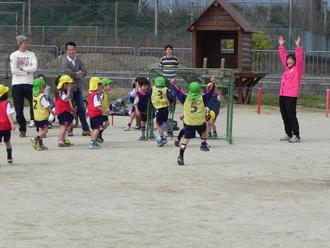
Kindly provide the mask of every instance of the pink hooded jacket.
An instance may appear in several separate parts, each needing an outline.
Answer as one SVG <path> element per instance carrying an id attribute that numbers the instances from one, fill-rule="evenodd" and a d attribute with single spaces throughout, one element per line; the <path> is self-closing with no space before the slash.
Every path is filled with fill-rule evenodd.
<path id="1" fill-rule="evenodd" d="M 291 68 L 287 66 L 286 62 L 287 56 L 287 52 L 285 48 L 285 46 L 279 46 L 279 48 L 278 48 L 281 61 L 283 66 L 284 66 L 285 70 L 283 74 L 281 83 L 280 96 L 297 97 L 299 97 L 299 93 L 300 85 L 301 78 L 304 73 L 304 64 L 303 57 L 304 51 L 303 47 L 298 47 L 295 49 L 296 63 L 295 65 L 291 67 Z"/>

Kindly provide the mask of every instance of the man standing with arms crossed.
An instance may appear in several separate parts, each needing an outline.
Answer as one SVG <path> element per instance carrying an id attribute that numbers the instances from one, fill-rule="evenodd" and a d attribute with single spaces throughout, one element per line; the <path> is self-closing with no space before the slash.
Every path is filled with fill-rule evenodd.
<path id="1" fill-rule="evenodd" d="M 83 129 L 82 134 L 84 136 L 90 136 L 90 130 L 86 120 L 86 111 L 84 106 L 82 93 L 83 79 L 87 73 L 81 60 L 76 57 L 76 44 L 71 41 L 65 44 L 66 52 L 67 56 L 63 59 L 62 66 L 62 71 L 67 74 L 74 79 L 73 89 L 72 94 L 72 99 L 73 103 L 77 106 L 77 113 Z"/>
<path id="2" fill-rule="evenodd" d="M 12 75 L 12 93 L 16 115 L 16 119 L 19 125 L 20 137 L 26 137 L 26 120 L 24 116 L 24 99 L 27 99 L 30 106 L 30 112 L 31 126 L 35 125 L 34 124 L 34 119 L 32 105 L 32 90 L 33 74 L 37 69 L 37 60 L 35 54 L 32 52 L 27 50 L 29 45 L 29 39 L 24 35 L 20 35 L 16 37 L 18 50 L 14 52 L 10 55 L 10 64 Z"/>

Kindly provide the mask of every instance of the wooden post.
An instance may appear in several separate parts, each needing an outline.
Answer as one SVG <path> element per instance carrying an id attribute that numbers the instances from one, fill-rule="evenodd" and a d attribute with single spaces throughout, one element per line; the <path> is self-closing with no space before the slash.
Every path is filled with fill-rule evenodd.
<path id="1" fill-rule="evenodd" d="M 261 113 L 261 109 L 262 97 L 262 88 L 258 88 L 258 101 L 257 114 L 260 114 Z"/>
<path id="2" fill-rule="evenodd" d="M 203 68 L 207 68 L 207 65 L 208 61 L 207 57 L 204 57 L 203 62 Z"/>
<path id="3" fill-rule="evenodd" d="M 221 58 L 220 67 L 222 69 L 226 68 L 225 67 L 225 58 Z"/>
<path id="4" fill-rule="evenodd" d="M 330 94 L 330 89 L 327 89 L 326 92 L 326 111 L 325 114 L 327 118 L 329 113 L 329 108 Z"/>

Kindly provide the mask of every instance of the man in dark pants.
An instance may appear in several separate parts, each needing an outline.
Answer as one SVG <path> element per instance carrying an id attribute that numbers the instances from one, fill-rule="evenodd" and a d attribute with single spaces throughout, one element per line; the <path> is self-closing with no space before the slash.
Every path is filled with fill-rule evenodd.
<path id="1" fill-rule="evenodd" d="M 37 69 L 37 60 L 35 54 L 32 52 L 27 50 L 29 45 L 29 39 L 24 35 L 20 35 L 15 39 L 17 40 L 18 50 L 14 52 L 10 55 L 10 64 L 12 75 L 12 92 L 17 121 L 19 125 L 20 137 L 26 137 L 26 120 L 24 116 L 24 100 L 27 99 L 30 106 L 30 114 L 31 124 L 33 124 L 33 120 L 32 97 L 32 90 L 33 74 Z"/>
<path id="2" fill-rule="evenodd" d="M 71 41 L 65 44 L 66 51 L 66 55 L 67 55 L 64 59 L 62 63 L 62 69 L 64 73 L 72 77 L 74 80 L 72 95 L 72 101 L 77 107 L 77 113 L 83 129 L 82 134 L 84 136 L 90 136 L 90 130 L 86 120 L 86 112 L 83 101 L 82 91 L 83 79 L 87 73 L 81 60 L 76 57 L 76 44 Z"/>

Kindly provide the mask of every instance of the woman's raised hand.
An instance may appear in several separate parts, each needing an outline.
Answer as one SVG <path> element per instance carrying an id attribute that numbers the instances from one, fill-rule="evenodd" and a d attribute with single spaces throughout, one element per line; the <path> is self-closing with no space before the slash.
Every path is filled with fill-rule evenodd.
<path id="1" fill-rule="evenodd" d="M 283 36 L 279 36 L 278 39 L 279 45 L 281 46 L 285 44 L 285 41 Z"/>
<path id="2" fill-rule="evenodd" d="M 298 35 L 295 41 L 296 47 L 300 47 L 301 41 L 301 37 L 299 36 Z"/>

